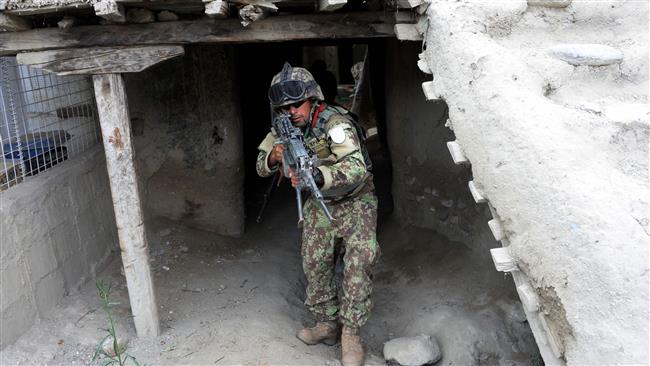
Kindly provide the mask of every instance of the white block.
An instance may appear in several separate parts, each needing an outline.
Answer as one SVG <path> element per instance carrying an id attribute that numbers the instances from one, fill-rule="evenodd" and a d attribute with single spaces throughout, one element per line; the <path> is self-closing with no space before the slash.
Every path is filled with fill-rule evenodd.
<path id="1" fill-rule="evenodd" d="M 537 294 L 534 290 L 527 282 L 518 286 L 517 287 L 517 291 L 521 301 L 524 308 L 527 312 L 535 312 L 539 311 L 539 302 Z"/>
<path id="2" fill-rule="evenodd" d="M 447 146 L 453 159 L 454 163 L 458 165 L 463 164 L 469 163 L 469 161 L 465 156 L 460 146 L 457 141 L 450 141 L 452 142 L 447 142 Z"/>
<path id="3" fill-rule="evenodd" d="M 339 9 L 346 5 L 347 1 L 348 0 L 320 0 L 319 3 L 319 10 L 322 11 L 334 11 Z"/>
<path id="4" fill-rule="evenodd" d="M 493 219 L 487 222 L 491 231 L 496 240 L 499 241 L 503 240 L 505 237 L 504 230 L 501 221 L 497 219 Z"/>
<path id="5" fill-rule="evenodd" d="M 439 93 L 435 90 L 433 81 L 430 81 L 422 83 L 423 94 L 424 93 L 426 100 L 436 100 L 441 99 Z M 419 60 L 422 61 L 424 60 Z"/>
<path id="6" fill-rule="evenodd" d="M 487 200 L 482 192 L 477 188 L 475 183 L 473 182 L 475 181 L 469 181 L 468 185 L 469 187 L 470 192 L 472 195 L 476 203 L 483 203 L 487 202 Z"/>
<path id="7" fill-rule="evenodd" d="M 398 40 L 407 41 L 422 41 L 423 39 L 422 35 L 418 32 L 414 24 L 395 24 L 394 28 L 395 34 Z"/>
<path id="8" fill-rule="evenodd" d="M 544 315 L 541 311 L 538 315 L 538 318 L 542 328 L 545 332 L 547 337 L 548 343 L 554 355 L 558 358 L 562 357 L 563 355 L 560 345 L 556 337 L 548 326 Z"/>
<path id="9" fill-rule="evenodd" d="M 423 3 L 423 0 L 398 0 L 397 3 L 397 7 L 403 9 L 408 8 L 408 9 L 417 7 Z"/>
<path id="10" fill-rule="evenodd" d="M 490 249 L 490 252 L 497 271 L 504 272 L 510 272 L 517 271 L 518 267 L 515 260 L 511 256 L 507 247 L 503 247 L 497 248 Z"/>
<path id="11" fill-rule="evenodd" d="M 421 59 L 422 60 L 418 60 L 417 64 L 419 69 L 424 73 L 429 74 L 431 74 L 432 73 L 426 61 Z"/>

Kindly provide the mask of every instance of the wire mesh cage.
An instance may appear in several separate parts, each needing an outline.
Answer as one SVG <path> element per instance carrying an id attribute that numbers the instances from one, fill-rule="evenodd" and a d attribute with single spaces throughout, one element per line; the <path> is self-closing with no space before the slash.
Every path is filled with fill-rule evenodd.
<path id="1" fill-rule="evenodd" d="M 2 163 L 0 167 L 0 191 L 10 188 L 85 151 L 94 146 L 100 141 L 100 133 L 93 88 L 90 78 L 85 76 L 59 76 L 22 65 L 17 65 L 14 57 L 0 57 L 0 128 Z"/>

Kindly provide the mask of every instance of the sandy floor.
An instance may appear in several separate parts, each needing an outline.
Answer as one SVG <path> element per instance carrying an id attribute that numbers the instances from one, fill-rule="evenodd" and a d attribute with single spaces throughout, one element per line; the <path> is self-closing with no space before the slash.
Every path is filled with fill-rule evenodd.
<path id="1" fill-rule="evenodd" d="M 157 221 L 151 225 L 151 251 L 159 304 L 162 336 L 151 340 L 136 339 L 130 317 L 125 280 L 121 273 L 119 260 L 115 260 L 99 277 L 113 285 L 114 297 L 121 304 L 114 309 L 120 333 L 130 339 L 129 352 L 143 364 L 252 365 L 280 364 L 303 365 L 337 365 L 341 346 L 306 346 L 294 337 L 296 330 L 312 321 L 302 304 L 305 284 L 299 257 L 299 232 L 295 227 L 293 205 L 277 196 L 270 206 L 264 221 L 260 224 L 250 223 L 246 235 L 240 239 L 232 239 L 185 227 L 179 222 Z M 532 337 L 513 293 L 512 280 L 496 272 L 489 263 L 461 243 L 451 242 L 429 231 L 413 228 L 403 228 L 388 219 L 380 227 L 379 234 L 384 254 L 376 272 L 375 311 L 363 334 L 369 351 L 368 364 L 383 364 L 382 349 L 384 342 L 394 337 L 425 333 L 434 335 L 440 343 L 444 359 L 438 364 L 515 364 L 528 365 L 539 362 Z M 88 364 L 107 323 L 93 284 L 89 283 L 80 293 L 66 297 L 47 319 L 43 319 L 17 342 L 2 352 L 2 364 Z"/>

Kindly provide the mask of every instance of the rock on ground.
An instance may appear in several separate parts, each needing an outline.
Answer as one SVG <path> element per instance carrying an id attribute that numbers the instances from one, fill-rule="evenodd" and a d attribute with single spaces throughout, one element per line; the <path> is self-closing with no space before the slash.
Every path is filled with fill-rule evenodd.
<path id="1" fill-rule="evenodd" d="M 383 352 L 385 360 L 396 362 L 404 366 L 418 366 L 437 362 L 442 357 L 440 349 L 436 341 L 431 336 L 425 335 L 420 335 L 415 337 L 408 337 L 396 338 L 385 343 Z"/>

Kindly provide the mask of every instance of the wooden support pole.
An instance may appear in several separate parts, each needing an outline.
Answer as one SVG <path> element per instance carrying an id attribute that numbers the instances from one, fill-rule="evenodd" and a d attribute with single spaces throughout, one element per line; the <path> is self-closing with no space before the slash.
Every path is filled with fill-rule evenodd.
<path id="1" fill-rule="evenodd" d="M 127 283 L 130 302 L 136 330 L 139 337 L 154 337 L 160 334 L 160 330 L 156 300 L 149 260 L 148 246 L 135 166 L 135 161 L 127 99 L 122 74 L 93 75 L 94 86 L 103 140 L 106 160 L 124 270 Z"/>

